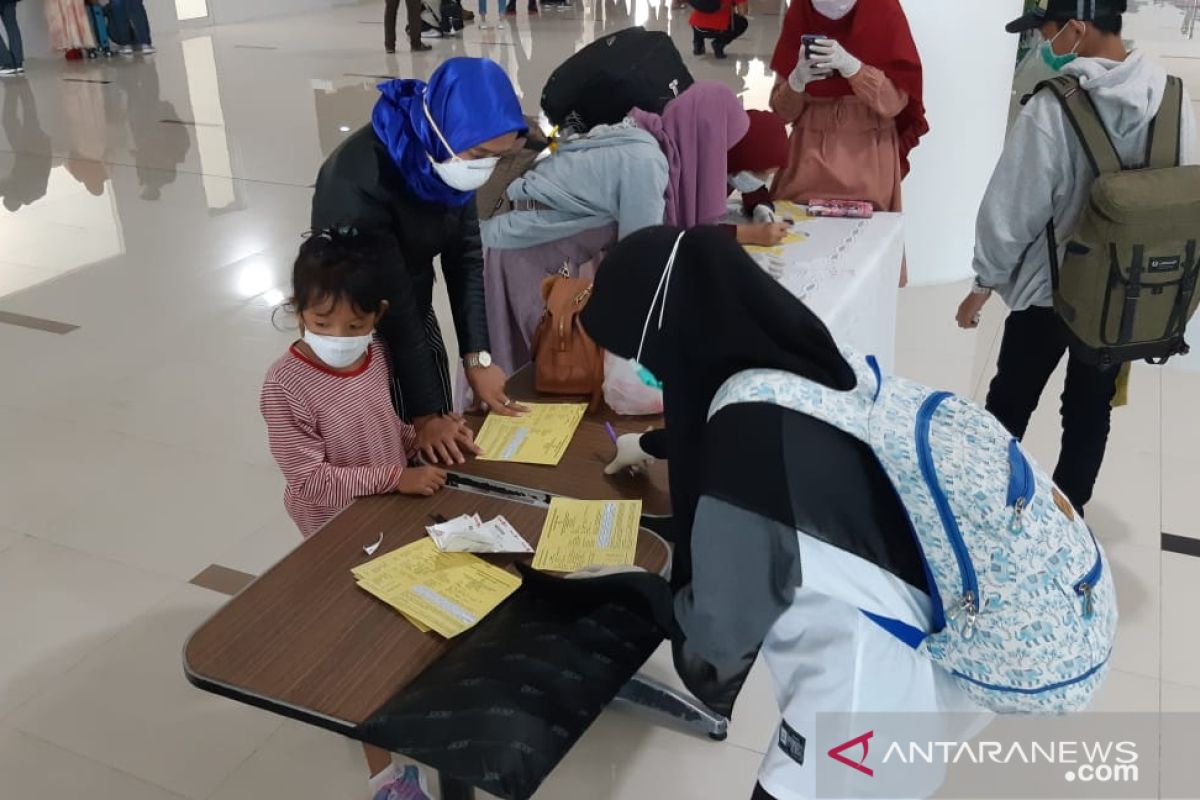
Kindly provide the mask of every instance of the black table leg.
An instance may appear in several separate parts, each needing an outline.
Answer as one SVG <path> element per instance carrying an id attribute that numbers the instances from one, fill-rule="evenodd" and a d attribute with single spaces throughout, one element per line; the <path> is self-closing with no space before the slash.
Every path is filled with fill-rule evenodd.
<path id="1" fill-rule="evenodd" d="M 439 773 L 439 783 L 441 800 L 471 800 L 475 797 L 474 789 L 471 785 L 453 778 L 443 773 Z"/>

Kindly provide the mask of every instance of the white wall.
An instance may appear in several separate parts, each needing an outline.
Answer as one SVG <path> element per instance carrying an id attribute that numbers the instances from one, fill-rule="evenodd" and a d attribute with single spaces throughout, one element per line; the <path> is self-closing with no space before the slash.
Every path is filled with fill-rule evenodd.
<path id="1" fill-rule="evenodd" d="M 901 0 L 911 25 L 925 68 L 925 98 L 931 129 L 912 156 L 912 171 L 904 185 L 908 271 L 912 285 L 945 284 L 971 275 L 975 217 L 982 196 L 1002 148 L 1006 130 L 1016 55 L 1017 37 L 1006 33 L 1003 26 L 1022 13 L 1023 0 Z"/>

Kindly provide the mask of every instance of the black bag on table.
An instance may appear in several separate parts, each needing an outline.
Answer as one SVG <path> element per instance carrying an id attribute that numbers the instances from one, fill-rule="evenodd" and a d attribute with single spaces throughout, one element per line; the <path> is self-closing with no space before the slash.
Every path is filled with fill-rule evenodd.
<path id="1" fill-rule="evenodd" d="M 551 75 L 542 93 L 541 106 L 552 124 L 582 133 L 598 125 L 619 123 L 634 107 L 660 114 L 666 104 L 692 85 L 694 80 L 669 35 L 638 26 L 616 32 L 597 40 L 563 62 Z"/>
<path id="2" fill-rule="evenodd" d="M 495 611 L 458 639 L 450 650 L 358 730 L 356 738 L 412 758 L 439 771 L 441 775 L 475 787 L 503 800 L 527 800 L 674 628 L 672 596 L 666 580 L 642 572 L 585 580 L 564 580 L 521 568 L 525 583 Z"/>

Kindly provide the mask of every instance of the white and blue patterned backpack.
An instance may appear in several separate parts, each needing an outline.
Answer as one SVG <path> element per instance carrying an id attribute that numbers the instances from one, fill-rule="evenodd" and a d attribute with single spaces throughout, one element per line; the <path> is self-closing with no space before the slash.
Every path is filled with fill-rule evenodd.
<path id="1" fill-rule="evenodd" d="M 1084 709 L 1107 672 L 1117 621 L 1115 590 L 1104 552 L 1083 520 L 1049 478 L 993 416 L 965 400 L 897 377 L 883 378 L 875 360 L 847 351 L 845 355 L 859 379 L 856 389 L 841 393 L 786 372 L 753 369 L 731 377 L 714 397 L 709 416 L 730 403 L 776 403 L 826 422 L 869 444 L 895 486 L 912 523 L 927 570 L 933 604 L 932 631 L 918 631 L 899 621 L 872 616 L 877 622 L 957 677 L 964 690 L 980 705 L 1002 713 L 1059 713 Z"/>

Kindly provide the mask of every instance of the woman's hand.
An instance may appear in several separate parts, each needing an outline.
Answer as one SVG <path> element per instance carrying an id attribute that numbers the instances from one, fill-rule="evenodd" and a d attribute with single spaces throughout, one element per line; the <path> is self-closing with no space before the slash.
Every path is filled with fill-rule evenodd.
<path id="1" fill-rule="evenodd" d="M 493 365 L 488 367 L 478 367 L 470 368 L 466 371 L 468 382 L 477 401 L 484 403 L 491 412 L 506 416 L 518 416 L 529 409 L 513 402 L 505 393 L 507 377 L 499 366 Z"/>
<path id="2" fill-rule="evenodd" d="M 403 471 L 396 487 L 395 491 L 401 494 L 413 496 L 431 496 L 445 486 L 447 479 L 446 471 L 432 467 L 407 467 Z"/>
<path id="3" fill-rule="evenodd" d="M 745 244 L 772 247 L 780 244 L 786 237 L 791 227 L 791 223 L 782 221 L 769 223 L 741 224 L 737 226 L 737 241 L 741 244 Z"/>
<path id="4" fill-rule="evenodd" d="M 788 78 L 788 86 L 797 93 L 804 93 L 808 84 L 829 78 L 832 74 L 831 70 L 820 68 L 812 61 L 806 59 L 802 49 L 800 59 Z"/>
<path id="5" fill-rule="evenodd" d="M 417 431 L 416 445 L 424 460 L 432 464 L 463 464 L 466 460 L 464 453 L 479 455 L 482 451 L 474 442 L 474 435 L 461 416 L 450 414 L 424 417 L 413 421 Z"/>
<path id="6" fill-rule="evenodd" d="M 961 329 L 974 329 L 978 327 L 982 310 L 991 296 L 991 291 L 981 293 L 972 291 L 960 304 L 956 317 L 956 321 Z"/>
<path id="7" fill-rule="evenodd" d="M 617 453 L 613 461 L 604 468 L 605 475 L 613 475 L 627 469 L 638 472 L 654 462 L 654 458 L 644 451 L 641 446 L 641 434 L 624 434 L 617 438 Z"/>
<path id="8" fill-rule="evenodd" d="M 861 61 L 849 53 L 839 42 L 829 39 L 818 41 L 812 44 L 813 61 L 816 68 L 820 69 L 838 71 L 844 78 L 851 78 L 859 72 L 863 65 Z"/>

